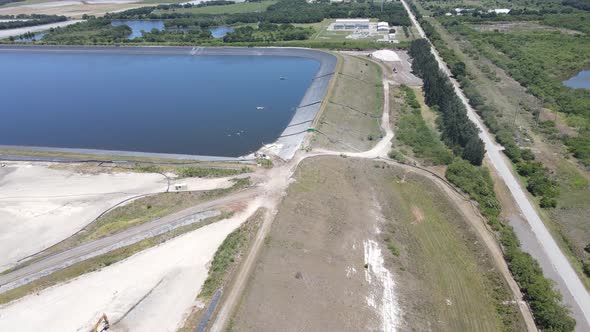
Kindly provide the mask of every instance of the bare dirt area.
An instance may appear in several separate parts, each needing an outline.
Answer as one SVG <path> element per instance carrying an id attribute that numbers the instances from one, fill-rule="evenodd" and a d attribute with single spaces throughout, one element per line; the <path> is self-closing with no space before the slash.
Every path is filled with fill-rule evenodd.
<path id="1" fill-rule="evenodd" d="M 0 250 L 3 254 L 0 260 L 0 270 L 7 269 L 25 257 L 44 249 L 60 241 L 78 231 L 98 217 L 103 211 L 124 200 L 139 195 L 166 191 L 168 186 L 166 178 L 159 174 L 117 173 L 83 174 L 61 170 L 49 169 L 45 163 L 7 163 L 5 167 L 0 168 Z"/>
<path id="2" fill-rule="evenodd" d="M 340 157 L 317 157 L 303 161 L 295 174 L 295 179 L 279 209 L 240 304 L 230 326 L 237 331 L 281 330 L 285 331 L 318 330 L 377 330 L 496 331 L 505 328 L 523 330 L 522 322 L 511 296 L 485 249 L 463 217 L 440 189 L 430 181 L 419 175 L 384 163 Z M 500 317 L 494 308 L 502 302 L 511 314 Z"/>
<path id="3" fill-rule="evenodd" d="M 177 329 L 182 323 L 194 304 L 194 300 L 207 276 L 208 265 L 217 249 L 224 239 L 253 213 L 259 208 L 256 202 L 252 202 L 246 209 L 230 218 L 211 224 L 144 251 L 96 272 L 84 275 L 64 284 L 58 285 L 0 307 L 0 330 L 37 331 L 41 330 L 56 331 L 88 331 L 104 311 L 114 326 L 110 330 L 117 331 L 141 330 L 146 331 L 172 331 Z"/>
<path id="4" fill-rule="evenodd" d="M 20 5 L 5 7 L 0 7 L 0 15 L 38 14 L 53 15 L 62 15 L 73 18 L 80 18 L 84 15 L 102 16 L 108 12 L 116 12 L 150 5 L 137 0 L 97 0 L 81 1 L 73 0 L 71 1 L 67 0 L 65 1 L 53 1 Z"/>
<path id="5" fill-rule="evenodd" d="M 384 50 L 372 51 L 347 51 L 343 53 L 360 57 L 369 57 L 387 69 L 386 77 L 390 79 L 393 84 L 402 84 L 414 87 L 422 86 L 422 80 L 413 74 L 411 66 L 411 59 L 406 50 L 398 49 L 382 49 Z"/>

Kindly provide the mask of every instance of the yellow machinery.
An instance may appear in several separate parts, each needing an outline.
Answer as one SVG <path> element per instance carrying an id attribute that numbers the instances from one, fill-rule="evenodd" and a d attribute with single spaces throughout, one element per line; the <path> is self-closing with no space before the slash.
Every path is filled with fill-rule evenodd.
<path id="1" fill-rule="evenodd" d="M 110 325 L 109 321 L 105 313 L 103 313 L 99 320 L 97 322 L 94 326 L 93 332 L 101 332 L 105 331 L 109 329 Z"/>

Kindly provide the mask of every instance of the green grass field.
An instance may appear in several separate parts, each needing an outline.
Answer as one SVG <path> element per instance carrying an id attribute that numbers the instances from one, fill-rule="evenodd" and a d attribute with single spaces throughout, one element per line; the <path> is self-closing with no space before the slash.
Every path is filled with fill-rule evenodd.
<path id="1" fill-rule="evenodd" d="M 254 12 L 260 12 L 264 11 L 271 5 L 277 2 L 276 0 L 272 0 L 270 1 L 265 1 L 257 3 L 255 2 L 246 2 L 238 3 L 230 5 L 223 5 L 209 6 L 175 9 L 167 11 L 162 10 L 158 10 L 154 12 L 155 14 L 169 12 L 183 13 L 200 14 L 208 14 L 212 15 L 245 13 Z"/>
<path id="2" fill-rule="evenodd" d="M 332 142 L 322 134 L 314 137 L 315 145 L 329 148 L 349 150 L 353 148 L 363 150 L 370 148 L 380 139 L 381 133 L 379 121 L 382 115 L 383 89 L 381 81 L 381 68 L 373 62 L 357 57 L 345 55 L 338 55 L 341 62 L 340 72 L 336 77 L 335 86 L 320 120 L 319 130 L 338 142 Z"/>
<path id="3" fill-rule="evenodd" d="M 394 223 L 397 235 L 393 235 L 407 258 L 410 272 L 414 270 L 428 288 L 437 317 L 447 331 L 493 331 L 502 329 L 495 307 L 501 305 L 499 301 L 508 299 L 511 295 L 497 275 L 485 267 L 488 263 L 475 237 L 469 231 L 447 200 L 430 184 L 422 179 L 416 177 L 412 180 L 402 183 L 396 180 L 388 182 L 399 201 L 396 205 L 395 215 L 391 217 Z M 516 307 L 506 307 L 509 311 L 505 320 L 514 324 L 511 329 L 520 325 L 518 314 Z"/>

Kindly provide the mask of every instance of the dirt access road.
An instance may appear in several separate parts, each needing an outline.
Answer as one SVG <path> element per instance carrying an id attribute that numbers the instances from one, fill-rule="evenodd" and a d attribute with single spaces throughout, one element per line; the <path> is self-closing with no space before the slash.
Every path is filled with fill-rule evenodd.
<path id="1" fill-rule="evenodd" d="M 458 83 L 453 79 L 449 69 L 431 43 L 433 53 L 441 69 L 450 79 L 458 96 L 466 107 L 470 119 L 480 130 L 480 137 L 483 141 L 489 158 L 496 171 L 508 188 L 524 217 L 527 221 L 540 247 L 564 283 L 556 283 L 566 287 L 558 287 L 562 293 L 569 293 L 575 302 L 568 303 L 577 319 L 577 330 L 583 330 L 587 331 L 590 327 L 590 295 L 580 279 L 540 218 L 535 208 L 509 166 L 508 162 L 501 152 L 504 148 L 496 143 L 491 135 L 469 103 Z M 422 38 L 427 39 L 426 35 L 414 16 L 405 0 L 401 0 L 412 21 Z"/>

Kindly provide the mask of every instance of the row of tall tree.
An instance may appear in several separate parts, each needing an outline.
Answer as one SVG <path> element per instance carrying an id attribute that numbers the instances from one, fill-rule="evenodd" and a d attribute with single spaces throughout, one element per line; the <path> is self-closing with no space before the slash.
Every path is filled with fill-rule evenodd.
<path id="1" fill-rule="evenodd" d="M 67 17 L 63 16 L 51 15 L 39 15 L 36 14 L 32 15 L 21 15 L 16 18 L 9 18 L 15 20 L 9 20 L 4 22 L 0 22 L 0 30 L 7 29 L 12 29 L 24 27 L 40 25 L 66 21 Z"/>
<path id="2" fill-rule="evenodd" d="M 479 132 L 478 128 L 468 119 L 466 108 L 456 94 L 450 80 L 445 73 L 440 70 L 437 62 L 432 53 L 430 44 L 424 39 L 419 39 L 411 43 L 409 53 L 413 58 L 412 67 L 415 73 L 423 79 L 426 103 L 432 107 L 437 109 L 441 114 L 439 124 L 441 128 L 443 141 L 453 150 L 455 154 L 460 156 L 474 165 L 481 165 L 485 152 L 484 144 L 478 136 Z"/>
<path id="3" fill-rule="evenodd" d="M 188 12 L 172 11 L 173 5 L 162 5 L 154 7 L 146 7 L 134 9 L 118 13 L 106 14 L 105 18 L 118 19 L 193 19 L 194 25 L 204 26 L 210 25 L 209 20 L 217 25 L 243 23 L 265 22 L 270 23 L 313 23 L 320 22 L 325 19 L 344 18 L 376 18 L 381 21 L 385 21 L 394 26 L 407 26 L 411 25 L 409 18 L 402 5 L 398 2 L 389 2 L 382 5 L 371 2 L 353 2 L 331 3 L 327 2 L 309 3 L 304 0 L 281 0 L 268 7 L 266 11 L 258 12 L 213 15 L 207 14 L 197 14 Z"/>

